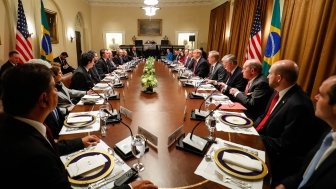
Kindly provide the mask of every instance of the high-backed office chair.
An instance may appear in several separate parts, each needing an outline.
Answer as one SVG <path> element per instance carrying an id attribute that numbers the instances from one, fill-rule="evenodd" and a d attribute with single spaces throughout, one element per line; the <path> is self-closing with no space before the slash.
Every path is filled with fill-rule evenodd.
<path id="1" fill-rule="evenodd" d="M 73 74 L 74 73 L 70 72 L 62 76 L 62 82 L 68 89 L 70 86 L 71 82 Z"/>

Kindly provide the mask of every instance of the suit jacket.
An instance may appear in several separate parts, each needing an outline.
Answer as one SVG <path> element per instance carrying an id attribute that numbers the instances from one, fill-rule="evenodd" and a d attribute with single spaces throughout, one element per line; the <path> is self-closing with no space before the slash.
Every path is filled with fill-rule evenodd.
<path id="1" fill-rule="evenodd" d="M 224 68 L 223 64 L 221 62 L 217 62 L 215 66 L 212 71 L 211 73 L 211 67 L 210 65 L 210 70 L 208 78 L 211 80 L 215 80 L 219 82 L 224 82 L 224 80 L 227 76 L 227 73 L 225 69 Z"/>
<path id="2" fill-rule="evenodd" d="M 196 64 L 195 67 L 196 65 L 195 69 L 194 74 L 199 77 L 204 78 L 208 76 L 210 70 L 209 65 L 207 61 L 207 60 L 202 57 L 201 57 L 197 63 L 196 61 L 196 59 L 194 64 Z"/>
<path id="3" fill-rule="evenodd" d="M 88 71 L 91 73 L 91 74 L 95 83 L 99 83 L 101 80 L 101 78 L 95 65 Z"/>
<path id="4" fill-rule="evenodd" d="M 72 105 L 73 105 L 73 99 L 78 98 L 80 98 L 86 94 L 86 91 L 82 91 L 73 89 L 68 89 L 61 81 L 60 83 L 60 89 L 59 87 L 57 92 L 58 98 L 58 106 L 63 115 L 65 115 L 68 113 L 66 109 L 68 107 Z"/>
<path id="5" fill-rule="evenodd" d="M 319 188 L 328 189 L 332 189 L 336 188 L 336 181 L 335 177 L 336 173 L 336 150 L 334 150 L 319 166 L 314 172 L 310 178 L 304 186 L 302 186 L 302 189 L 314 189 Z M 298 173 L 292 176 L 288 177 L 281 182 L 283 184 L 286 186 L 286 189 L 291 189 L 298 188 L 299 185 L 302 180 L 304 174 L 306 170 L 312 159 L 320 147 L 323 140 L 321 140 L 309 154 L 304 162 L 304 165 Z"/>
<path id="6" fill-rule="evenodd" d="M 126 62 L 123 61 L 123 57 L 119 57 L 117 54 L 115 57 L 114 55 L 113 61 L 115 64 L 120 65 L 124 64 Z"/>
<path id="7" fill-rule="evenodd" d="M 320 127 L 316 126 L 317 120 L 314 114 L 314 108 L 310 99 L 302 90 L 298 85 L 294 85 L 282 98 L 272 112 L 264 127 L 259 132 L 259 133 L 263 141 L 270 160 L 271 168 L 273 175 L 273 181 L 276 182 L 283 179 L 286 176 L 291 175 L 299 171 L 299 169 L 302 165 L 303 159 L 319 140 L 323 132 Z M 255 126 L 257 126 L 264 116 L 262 114 L 255 122 Z M 269 103 L 266 109 L 267 110 L 270 103 Z"/>
<path id="8" fill-rule="evenodd" d="M 71 187 L 67 177 L 67 173 L 59 156 L 45 138 L 33 127 L 25 123 L 8 116 L 6 116 L 1 120 L 0 129 L 0 141 L 5 145 L 1 145 L 0 149 L 2 153 L 8 155 L 1 155 L 0 160 L 3 162 L 7 162 L 2 165 L 2 170 L 6 173 L 0 180 L 4 183 L 13 183 L 13 188 L 32 188 L 41 189 L 45 188 L 56 189 L 71 189 Z M 16 176 L 13 175 L 25 175 L 20 177 L 19 182 Z"/>
<path id="9" fill-rule="evenodd" d="M 131 56 L 133 58 L 142 56 L 140 52 L 140 51 L 133 52 L 132 50 L 128 53 L 130 57 Z"/>
<path id="10" fill-rule="evenodd" d="M 83 66 L 79 66 L 75 71 L 72 77 L 72 80 L 70 86 L 71 89 L 75 89 L 79 90 L 84 91 L 90 90 L 94 85 L 94 82 L 92 78 Z"/>
<path id="11" fill-rule="evenodd" d="M 256 119 L 264 113 L 267 105 L 271 96 L 273 93 L 273 89 L 269 86 L 267 78 L 261 74 L 255 78 L 248 91 L 247 95 L 245 95 L 245 91 L 241 92 L 239 92 L 235 98 L 238 101 L 244 105 L 247 109 L 245 112 L 248 117 L 254 120 Z"/>
<path id="12" fill-rule="evenodd" d="M 184 67 L 190 70 L 193 66 L 192 63 L 193 63 L 193 59 L 189 57 L 186 57 L 186 58 L 185 62 Z"/>
<path id="13" fill-rule="evenodd" d="M 95 65 L 96 68 L 101 79 L 102 79 L 106 76 L 104 75 L 110 73 L 116 69 L 117 69 L 110 61 L 108 58 L 106 61 L 102 58 L 100 58 Z"/>
<path id="14" fill-rule="evenodd" d="M 223 90 L 223 94 L 227 95 L 232 101 L 236 101 L 236 100 L 233 95 L 232 96 L 229 92 L 231 88 L 236 88 L 240 91 L 244 91 L 247 83 L 247 80 L 243 78 L 242 70 L 238 65 L 237 67 L 231 76 L 231 73 L 227 72 L 227 76 L 224 80 L 224 81 L 227 85 L 227 86 L 226 90 Z"/>
<path id="15" fill-rule="evenodd" d="M 63 74 L 70 73 L 68 72 L 73 72 L 75 69 L 67 63 L 67 60 L 65 59 L 64 58 L 63 62 L 59 56 L 55 58 L 54 57 L 53 61 L 56 62 L 60 63 L 61 70 Z"/>
<path id="16" fill-rule="evenodd" d="M 5 71 L 13 67 L 14 67 L 12 63 L 9 61 L 8 61 L 2 65 L 0 71 L 0 77 L 2 77 Z"/>
<path id="17" fill-rule="evenodd" d="M 0 155 L 0 161 L 7 162 L 2 165 L 2 169 L 6 174 L 0 178 L 1 183 L 12 183 L 11 188 L 23 188 L 46 189 L 44 188 L 53 189 L 70 189 L 72 188 L 68 180 L 67 173 L 63 164 L 59 156 L 45 138 L 33 127 L 10 116 L 6 115 L 2 115 L 0 122 L 0 143 L 5 144 L 0 147 L 1 152 L 8 155 Z M 120 187 L 114 187 L 117 189 L 129 189 L 129 185 L 123 185 Z M 75 142 L 71 144 L 74 146 L 82 139 L 75 139 Z M 18 183 L 18 177 L 14 175 L 25 175 L 21 176 Z M 66 145 L 72 143 L 68 141 L 63 144 Z"/>

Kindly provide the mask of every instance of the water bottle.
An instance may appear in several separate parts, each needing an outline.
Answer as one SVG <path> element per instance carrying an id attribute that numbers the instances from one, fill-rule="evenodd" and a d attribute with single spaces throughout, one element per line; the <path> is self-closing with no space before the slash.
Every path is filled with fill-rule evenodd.
<path id="1" fill-rule="evenodd" d="M 211 112 L 209 116 L 206 118 L 205 122 L 207 127 L 209 131 L 209 135 L 208 138 L 210 141 L 214 141 L 215 139 L 214 135 L 216 124 L 216 119 L 213 115 L 213 112 Z"/>

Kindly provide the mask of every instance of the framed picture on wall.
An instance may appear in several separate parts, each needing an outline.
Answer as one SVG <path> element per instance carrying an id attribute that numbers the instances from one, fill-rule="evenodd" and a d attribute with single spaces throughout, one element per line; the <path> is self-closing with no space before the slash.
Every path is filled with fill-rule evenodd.
<path id="1" fill-rule="evenodd" d="M 57 13 L 51 10 L 45 9 L 45 11 L 47 19 L 48 24 L 50 31 L 50 35 L 52 45 L 53 44 L 57 44 L 58 42 L 57 24 Z"/>
<path id="2" fill-rule="evenodd" d="M 138 36 L 161 36 L 162 34 L 162 19 L 138 19 Z"/>

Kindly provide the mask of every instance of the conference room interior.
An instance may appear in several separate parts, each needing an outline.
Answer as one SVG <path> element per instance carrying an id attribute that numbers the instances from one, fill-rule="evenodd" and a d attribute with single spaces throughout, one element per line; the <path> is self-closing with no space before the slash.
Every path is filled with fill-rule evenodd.
<path id="1" fill-rule="evenodd" d="M 205 102 L 204 98 L 190 98 L 190 94 L 197 91 L 197 82 L 192 86 L 188 85 L 189 80 L 181 79 L 181 73 L 175 70 L 166 59 L 167 50 L 189 49 L 191 50 L 203 48 L 207 55 L 211 51 L 219 51 L 219 62 L 226 55 L 231 54 L 235 55 L 239 67 L 243 68 L 253 22 L 258 5 L 260 9 L 261 33 L 260 38 L 261 44 L 261 64 L 265 59 L 266 47 L 272 43 L 269 38 L 275 0 L 183 0 L 179 1 L 169 0 L 159 0 L 158 9 L 153 17 L 145 15 L 143 0 L 43 0 L 44 6 L 48 15 L 52 36 L 51 45 L 54 59 L 64 51 L 69 55 L 66 59 L 70 66 L 76 69 L 80 64 L 80 58 L 82 54 L 92 50 L 98 53 L 102 49 L 109 49 L 115 56 L 119 48 L 130 52 L 134 45 L 141 56 L 130 63 L 131 69 L 125 71 L 127 77 L 120 80 L 122 87 L 113 87 L 119 95 L 119 99 L 108 100 L 107 104 L 121 113 L 121 121 L 109 124 L 106 136 L 102 136 L 101 129 L 91 132 L 67 134 L 60 135 L 60 139 L 69 139 L 94 134 L 100 137 L 103 142 L 111 148 L 130 135 L 128 125 L 133 133 L 142 132 L 148 137 L 155 137 L 148 140 L 149 148 L 140 159 L 146 170 L 139 172 L 141 179 L 150 180 L 160 188 L 242 188 L 247 186 L 231 180 L 223 184 L 213 181 L 211 176 L 207 177 L 201 171 L 200 165 L 207 163 L 205 155 L 218 148 L 211 147 L 211 143 L 199 154 L 183 148 L 183 135 L 187 136 L 197 126 L 194 132 L 195 136 L 207 137 L 209 132 L 205 122 L 193 118 L 196 109 L 204 109 Z M 336 2 L 328 0 L 315 1 L 279 0 L 281 21 L 278 60 L 293 60 L 299 68 L 297 82 L 315 106 L 315 96 L 319 93 L 319 89 L 324 80 L 336 73 L 336 55 L 334 46 L 336 39 Z M 264 161 L 268 172 L 259 179 L 240 178 L 252 188 L 272 188 L 272 168 L 262 138 L 257 134 L 250 134 L 232 130 L 233 132 L 215 130 L 215 137 L 220 140 L 219 144 L 232 143 L 242 145 L 235 148 L 247 147 L 250 155 L 254 149 L 257 156 L 265 154 Z M 16 30 L 18 2 L 10 0 L 0 0 L 0 64 L 3 65 L 8 59 L 8 53 L 16 49 Z M 40 5 L 40 0 L 22 0 L 34 59 L 40 59 L 41 37 L 42 39 Z M 154 56 L 154 66 L 158 84 L 154 89 L 154 93 L 147 93 L 141 84 L 141 79 L 147 58 Z M 101 104 L 75 105 L 69 113 L 98 111 Z M 116 161 L 115 166 L 121 161 L 130 167 L 139 159 L 120 157 Z M 73 73 L 62 75 L 64 84 L 69 88 Z M 222 110 L 235 114 L 245 112 L 241 109 L 235 109 L 228 106 Z M 150 21 L 150 26 L 157 27 L 158 31 L 142 29 Z M 183 133 L 182 138 L 170 138 L 175 131 Z M 98 93 L 104 92 L 97 85 L 94 90 Z M 208 108 L 212 110 L 219 107 L 213 104 Z M 231 174 L 229 178 L 235 178 L 236 174 Z M 214 156 L 211 161 L 215 163 Z"/>

